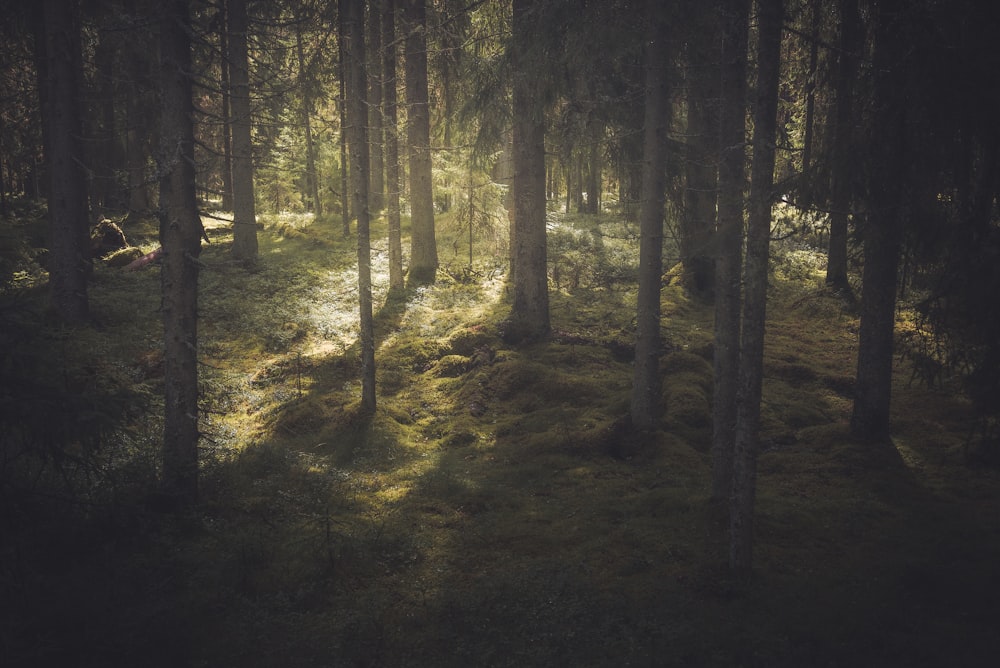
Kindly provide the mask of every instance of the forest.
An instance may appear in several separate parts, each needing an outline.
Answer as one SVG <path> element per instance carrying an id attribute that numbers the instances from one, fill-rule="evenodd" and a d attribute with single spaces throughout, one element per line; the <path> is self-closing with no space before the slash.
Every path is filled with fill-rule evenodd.
<path id="1" fill-rule="evenodd" d="M 971 0 L 0 0 L 0 666 L 60 666 L 675 666 L 679 667 L 994 666 L 1000 647 L 1000 220 L 1000 5 Z"/>

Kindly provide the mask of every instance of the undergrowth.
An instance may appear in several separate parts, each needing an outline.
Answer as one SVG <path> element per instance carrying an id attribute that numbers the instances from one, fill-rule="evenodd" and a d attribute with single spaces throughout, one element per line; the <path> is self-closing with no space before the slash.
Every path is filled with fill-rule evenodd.
<path id="1" fill-rule="evenodd" d="M 443 219 L 441 247 L 460 249 L 433 285 L 389 295 L 382 220 L 373 234 L 379 408 L 372 417 L 359 412 L 355 249 L 334 220 L 295 216 L 264 218 L 260 261 L 250 270 L 230 260 L 226 222 L 210 222 L 201 281 L 202 503 L 193 517 L 166 518 L 151 512 L 141 492 L 155 475 L 162 377 L 156 269 L 131 274 L 99 266 L 91 295 L 101 329 L 49 333 L 39 340 L 31 318 L 5 331 L 4 369 L 20 369 L 21 389 L 89 381 L 98 414 L 122 429 L 95 431 L 86 478 L 95 491 L 86 503 L 33 498 L 33 504 L 5 505 L 1 582 L 0 655 L 3 665 L 298 666 L 887 666 L 986 665 L 998 647 L 995 557 L 1000 544 L 996 471 L 967 467 L 962 449 L 971 406 L 948 388 L 926 389 L 900 364 L 894 403 L 895 451 L 885 452 L 852 442 L 847 432 L 858 321 L 852 311 L 823 289 L 814 255 L 802 250 L 776 259 L 769 309 L 756 531 L 755 578 L 750 589 L 737 589 L 726 580 L 722 522 L 708 500 L 712 378 L 712 311 L 670 284 L 663 291 L 665 421 L 650 443 L 623 449 L 621 423 L 629 405 L 635 301 L 635 243 L 628 226 L 607 218 L 551 216 L 552 338 L 524 348 L 507 347 L 498 335 L 510 298 L 488 243 L 464 270 L 468 227 Z M 17 396 L 5 374 L 5 411 Z M 5 476 L 20 462 L 5 451 Z M 15 498 L 5 477 L 5 502 Z"/>

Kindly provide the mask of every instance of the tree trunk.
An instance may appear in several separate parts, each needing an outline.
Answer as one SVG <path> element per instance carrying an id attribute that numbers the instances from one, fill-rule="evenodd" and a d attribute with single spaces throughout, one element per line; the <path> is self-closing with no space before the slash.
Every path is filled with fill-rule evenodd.
<path id="1" fill-rule="evenodd" d="M 547 272 L 544 131 L 543 97 L 536 77 L 538 50 L 530 45 L 533 30 L 531 14 L 538 0 L 514 0 L 513 5 L 513 172 L 513 195 L 515 212 L 512 230 L 511 250 L 514 268 L 513 305 L 506 335 L 513 342 L 539 339 L 547 335 L 550 329 Z"/>
<path id="2" fill-rule="evenodd" d="M 232 130 L 232 171 L 234 206 L 233 217 L 233 238 L 232 254 L 238 260 L 253 262 L 257 258 L 258 246 L 255 206 L 251 110 L 249 85 L 247 0 L 229 0 L 229 27 L 231 92 Z"/>
<path id="3" fill-rule="evenodd" d="M 79 141 L 81 133 L 77 69 L 82 61 L 81 57 L 77 2 L 66 3 L 59 0 L 44 0 L 43 7 L 45 93 L 41 100 L 48 106 L 43 116 L 48 126 L 47 156 L 49 181 L 48 201 L 50 258 L 49 263 L 51 301 L 58 319 L 70 323 L 83 323 L 89 319 L 87 281 L 90 268 L 88 207 L 85 174 L 82 167 L 83 155 Z"/>
<path id="4" fill-rule="evenodd" d="M 432 161 L 430 149 L 430 122 L 428 88 L 425 0 L 403 0 L 406 25 L 405 54 L 405 81 L 407 110 L 407 139 L 409 155 L 411 222 L 411 240 L 410 281 L 417 284 L 434 282 L 438 265 L 433 204 L 432 171 Z"/>
<path id="5" fill-rule="evenodd" d="M 905 142 L 905 60 L 908 47 L 902 40 L 902 31 L 897 22 L 904 14 L 905 3 L 898 0 L 881 0 L 876 20 L 873 62 L 874 77 L 872 131 L 873 140 L 869 144 L 872 155 L 869 189 L 870 215 L 863 228 L 864 258 L 857 374 L 851 425 L 852 436 L 865 441 L 887 441 L 890 436 L 890 418 L 893 342 L 898 263 L 901 243 L 901 208 L 906 167 Z"/>
<path id="6" fill-rule="evenodd" d="M 339 75 L 339 97 L 338 101 L 340 128 L 340 139 L 339 143 L 340 155 L 341 206 L 342 230 L 344 237 L 348 237 L 350 233 L 351 191 L 348 150 L 347 87 L 347 80 L 349 76 L 344 44 L 347 38 L 343 11 L 338 11 L 338 45 L 340 70 Z"/>
<path id="7" fill-rule="evenodd" d="M 854 83 L 856 78 L 858 52 L 861 46 L 861 28 L 858 10 L 858 0 L 840 0 L 841 19 L 839 61 L 835 98 L 834 140 L 832 150 L 831 202 L 830 229 L 826 282 L 831 288 L 845 295 L 852 294 L 848 278 L 848 230 L 854 177 L 856 170 L 854 159 Z"/>
<path id="8" fill-rule="evenodd" d="M 313 139 L 311 118 L 313 109 L 312 94 L 306 71 L 307 63 L 304 54 L 301 31 L 297 29 L 296 36 L 297 57 L 299 66 L 299 80 L 302 91 L 302 119 L 305 138 L 306 178 L 307 208 L 318 216 L 322 215 L 322 203 L 319 196 L 318 177 L 316 166 L 316 153 Z"/>
<path id="9" fill-rule="evenodd" d="M 404 281 L 401 238 L 400 203 L 401 184 L 398 145 L 398 130 L 396 81 L 397 71 L 397 48 L 395 44 L 395 13 L 396 9 L 394 0 L 382 0 L 383 86 L 384 125 L 385 143 L 386 192 L 388 215 L 389 271 L 390 289 L 396 291 L 404 289 Z"/>
<path id="10" fill-rule="evenodd" d="M 808 76 L 806 86 L 806 102 L 802 159 L 803 191 L 804 198 L 802 203 L 802 207 L 808 207 L 812 200 L 812 191 L 810 174 L 813 145 L 816 88 L 820 34 L 822 5 L 820 0 L 811 0 L 811 27 L 812 39 L 809 46 L 809 55 Z"/>
<path id="11" fill-rule="evenodd" d="M 223 148 L 222 186 L 221 203 L 222 211 L 233 211 L 232 158 L 231 93 L 229 49 L 229 36 L 228 0 L 219 0 L 221 18 L 220 25 L 220 49 L 222 56 L 220 64 L 221 110 L 221 128 Z"/>
<path id="12" fill-rule="evenodd" d="M 198 489 L 198 447 L 197 287 L 202 229 L 196 202 L 191 87 L 190 23 L 188 2 L 184 0 L 166 0 L 161 10 L 160 37 L 161 141 L 158 169 L 160 175 L 160 242 L 163 249 L 161 271 L 162 295 L 161 310 L 164 329 L 164 427 L 162 489 L 173 507 L 189 506 L 196 501 Z"/>
<path id="13" fill-rule="evenodd" d="M 736 580 L 747 581 L 751 573 L 753 537 L 753 517 L 756 481 L 756 463 L 760 425 L 771 215 L 774 198 L 775 147 L 780 66 L 783 0 L 758 0 L 758 66 L 750 195 L 741 337 L 740 363 L 730 516 L 730 569 Z"/>
<path id="14" fill-rule="evenodd" d="M 712 256 L 713 230 L 716 214 L 718 180 L 719 122 L 717 103 L 719 92 L 717 63 L 719 56 L 717 49 L 711 47 L 717 44 L 719 28 L 712 5 L 701 0 L 689 0 L 692 14 L 693 36 L 686 45 L 687 120 L 683 202 L 680 233 L 680 253 L 683 266 L 683 284 L 686 291 L 696 299 L 710 302 L 714 295 L 714 260 Z"/>
<path id="15" fill-rule="evenodd" d="M 661 353 L 660 326 L 661 314 L 660 295 L 662 275 L 663 219 L 665 200 L 665 161 L 668 120 L 666 34 L 657 21 L 656 0 L 650 0 L 647 15 L 651 37 L 647 40 L 642 191 L 640 217 L 640 259 L 637 307 L 637 325 L 631 406 L 631 420 L 634 427 L 641 430 L 653 430 L 658 426 L 662 411 L 662 385 L 659 368 L 659 360 Z"/>
<path id="16" fill-rule="evenodd" d="M 369 77 L 369 120 L 370 134 L 369 138 L 370 154 L 370 207 L 373 212 L 381 212 L 385 207 L 384 152 L 383 122 L 383 97 L 381 68 L 382 62 L 382 45 L 380 25 L 380 3 L 375 0 L 369 3 L 370 29 L 368 33 L 368 51 L 371 65 L 368 69 Z"/>
<path id="17" fill-rule="evenodd" d="M 373 311 L 372 302 L 369 194 L 370 177 L 369 170 L 368 116 L 364 16 L 364 0 L 340 0 L 340 11 L 344 24 L 343 43 L 347 77 L 348 107 L 348 134 L 352 175 L 353 205 L 357 219 L 358 286 L 359 292 L 362 397 L 361 410 L 366 414 L 374 413 L 376 406 Z"/>
<path id="18" fill-rule="evenodd" d="M 727 499 L 732 489 L 733 460 L 740 334 L 739 330 L 742 239 L 744 219 L 746 104 L 746 84 L 749 0 L 722 0 L 721 111 L 720 126 L 721 143 L 717 237 L 715 320 L 714 327 L 713 439 L 712 446 L 713 471 L 712 496 L 716 499 Z"/>

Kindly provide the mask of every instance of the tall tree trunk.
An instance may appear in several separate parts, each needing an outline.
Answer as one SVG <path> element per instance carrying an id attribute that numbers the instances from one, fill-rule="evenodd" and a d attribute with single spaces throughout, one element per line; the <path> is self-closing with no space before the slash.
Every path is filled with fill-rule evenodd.
<path id="1" fill-rule="evenodd" d="M 229 0 L 230 60 L 232 128 L 232 171 L 234 204 L 232 253 L 237 260 L 252 261 L 256 260 L 258 252 L 257 228 L 255 207 L 251 106 L 249 86 L 248 41 L 249 22 L 247 12 L 247 0 Z"/>
<path id="2" fill-rule="evenodd" d="M 753 521 L 756 481 L 756 463 L 760 424 L 771 217 L 774 198 L 775 143 L 776 137 L 783 9 L 783 0 L 757 0 L 758 25 L 757 80 L 749 212 L 741 335 L 739 380 L 730 515 L 730 569 L 736 579 L 744 581 L 749 579 L 752 561 Z"/>
<path id="3" fill-rule="evenodd" d="M 198 439 L 197 292 L 202 229 L 196 199 L 194 158 L 193 107 L 191 93 L 190 19 L 188 0 L 165 0 L 161 8 L 160 37 L 161 141 L 158 169 L 160 175 L 160 241 L 163 251 L 161 270 L 162 296 L 161 309 L 164 331 L 164 390 L 165 394 L 162 489 L 173 507 L 189 506 L 198 499 Z"/>
<path id="4" fill-rule="evenodd" d="M 395 13 L 396 9 L 394 0 L 382 0 L 383 85 L 384 125 L 385 143 L 386 192 L 388 215 L 389 270 L 390 289 L 395 291 L 404 289 L 404 281 L 401 238 L 400 202 L 401 183 L 398 144 L 397 94 L 397 48 L 395 44 Z"/>
<path id="5" fill-rule="evenodd" d="M 407 111 L 407 139 L 409 155 L 411 222 L 411 240 L 410 281 L 419 284 L 434 281 L 438 265 L 433 205 L 432 160 L 430 149 L 430 124 L 427 67 L 426 17 L 425 0 L 403 0 L 406 25 L 405 54 L 405 75 Z"/>
<path id="6" fill-rule="evenodd" d="M 90 268 L 89 235 L 86 177 L 82 167 L 83 156 L 79 140 L 81 133 L 78 81 L 78 68 L 81 62 L 80 42 L 77 1 L 66 3 L 59 0 L 44 0 L 43 8 L 45 92 L 41 100 L 47 106 L 43 117 L 48 127 L 47 158 L 50 181 L 48 190 L 50 295 L 55 312 L 60 320 L 70 323 L 83 323 L 89 319 L 87 281 Z"/>
<path id="7" fill-rule="evenodd" d="M 361 371 L 362 388 L 361 409 L 365 414 L 374 413 L 376 406 L 373 311 L 372 302 L 369 198 L 369 148 L 367 128 L 368 118 L 364 15 L 364 0 L 340 0 L 340 10 L 344 24 L 344 54 L 347 67 L 348 109 L 348 130 L 353 193 L 352 200 L 357 219 L 357 244 L 360 321 Z"/>
<path id="8" fill-rule="evenodd" d="M 301 30 L 296 30 L 296 49 L 299 68 L 299 82 L 302 93 L 302 121 L 305 138 L 306 178 L 306 185 L 308 209 L 318 216 L 322 214 L 322 204 L 319 197 L 318 178 L 316 167 L 315 147 L 313 139 L 311 118 L 313 109 L 312 94 L 306 71 L 307 64 L 304 53 Z"/>
<path id="9" fill-rule="evenodd" d="M 150 84 L 149 58 L 142 57 L 136 48 L 130 44 L 127 53 L 126 110 L 126 158 L 128 177 L 128 211 L 143 215 L 151 209 L 150 186 L 151 179 L 147 174 L 149 161 L 154 143 L 153 139 L 158 133 L 150 117 L 156 114 L 152 112 Z M 137 11 L 136 7 L 129 7 L 129 11 Z"/>
<path id="10" fill-rule="evenodd" d="M 513 0 L 513 7 L 513 168 L 513 195 L 515 212 L 512 233 L 511 249 L 514 267 L 513 302 L 507 335 L 511 341 L 535 340 L 546 336 L 550 331 L 547 273 L 544 131 L 543 99 L 536 76 L 538 49 L 530 44 L 534 30 L 532 14 L 539 0 Z"/>
<path id="11" fill-rule="evenodd" d="M 727 499 L 732 489 L 733 459 L 736 416 L 737 379 L 739 358 L 740 292 L 744 211 L 746 122 L 745 117 L 749 0 L 721 0 L 722 15 L 721 98 L 720 131 L 722 151 L 720 157 L 717 238 L 715 320 L 714 329 L 713 433 L 712 440 L 712 496 L 716 499 Z"/>
<path id="12" fill-rule="evenodd" d="M 348 147 L 348 120 L 347 81 L 349 76 L 344 44 L 347 38 L 344 13 L 342 6 L 338 13 L 338 58 L 340 67 L 339 78 L 339 95 L 338 104 L 340 127 L 340 138 L 339 143 L 340 155 L 341 207 L 342 229 L 344 237 L 348 237 L 350 233 L 351 192 Z"/>
<path id="13" fill-rule="evenodd" d="M 223 211 L 233 211 L 232 156 L 231 94 L 229 36 L 228 0 L 219 0 L 221 18 L 220 23 L 220 49 L 222 56 L 220 64 L 221 110 L 221 124 L 223 157 L 221 206 Z"/>
<path id="14" fill-rule="evenodd" d="M 601 169 L 601 142 L 603 131 L 603 127 L 595 121 L 591 130 L 588 164 L 587 198 L 586 207 L 587 213 L 596 214 L 600 211 L 601 190 L 602 184 Z"/>
<path id="15" fill-rule="evenodd" d="M 848 231 L 854 176 L 856 169 L 854 161 L 854 83 L 856 78 L 858 52 L 861 46 L 861 26 L 858 11 L 858 0 L 840 0 L 840 45 L 835 100 L 834 142 L 832 148 L 832 159 L 830 233 L 826 279 L 827 285 L 844 295 L 851 295 L 851 290 L 848 278 Z"/>
<path id="16" fill-rule="evenodd" d="M 637 326 L 630 415 L 633 427 L 642 430 L 652 430 L 658 426 L 662 411 L 662 385 L 659 368 L 661 349 L 660 328 L 661 312 L 660 297 L 662 274 L 663 220 L 665 200 L 665 169 L 668 120 L 666 34 L 658 19 L 657 0 L 649 0 L 647 10 L 650 36 L 646 43 L 646 76 L 642 191 L 640 217 L 640 262 L 637 307 Z"/>
<path id="17" fill-rule="evenodd" d="M 111 209 L 119 206 L 121 193 L 118 187 L 116 172 L 119 166 L 118 131 L 116 120 L 116 82 L 115 61 L 116 46 L 107 29 L 99 31 L 98 43 L 94 53 L 95 74 L 97 78 L 96 87 L 96 95 L 99 108 L 98 126 L 95 133 L 92 164 L 93 168 L 92 203 L 95 208 Z"/>
<path id="18" fill-rule="evenodd" d="M 901 208 L 906 167 L 905 108 L 905 60 L 908 47 L 901 36 L 904 32 L 898 22 L 904 16 L 907 3 L 902 0 L 880 0 L 876 19 L 873 62 L 874 77 L 870 180 L 869 186 L 870 214 L 863 228 L 864 258 L 857 374 L 851 425 L 852 436 L 869 441 L 887 441 L 890 436 L 890 419 L 893 342 L 898 265 L 901 243 Z"/>
<path id="19" fill-rule="evenodd" d="M 809 54 L 808 77 L 806 85 L 806 106 L 804 122 L 804 133 L 802 159 L 802 174 L 804 178 L 804 185 L 802 206 L 808 207 L 812 200 L 812 191 L 810 174 L 813 146 L 816 86 L 818 75 L 818 61 L 822 7 L 821 0 L 811 0 L 811 39 L 809 47 Z"/>
<path id="20" fill-rule="evenodd" d="M 687 292 L 697 299 L 710 302 L 714 295 L 714 260 L 712 256 L 713 228 L 716 216 L 719 144 L 719 118 L 717 104 L 719 93 L 717 61 L 720 57 L 716 46 L 719 40 L 719 24 L 712 4 L 699 0 L 687 0 L 693 26 L 686 48 L 687 119 L 684 176 L 683 206 L 680 233 L 680 253 L 683 266 L 683 284 Z"/>
<path id="21" fill-rule="evenodd" d="M 368 51 L 371 65 L 368 69 L 369 78 L 369 134 L 371 183 L 370 188 L 371 210 L 380 213 L 385 207 L 384 152 L 383 121 L 383 91 L 381 70 L 383 45 L 381 40 L 380 19 L 380 3 L 376 0 L 369 3 L 370 29 L 368 33 Z"/>

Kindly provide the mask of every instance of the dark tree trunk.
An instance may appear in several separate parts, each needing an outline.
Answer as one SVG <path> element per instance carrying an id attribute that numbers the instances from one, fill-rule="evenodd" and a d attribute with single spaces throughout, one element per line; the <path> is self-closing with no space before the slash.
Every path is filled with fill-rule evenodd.
<path id="1" fill-rule="evenodd" d="M 861 27 L 858 12 L 858 0 L 839 0 L 841 18 L 839 61 L 835 97 L 834 140 L 832 150 L 831 202 L 830 229 L 826 282 L 831 288 L 845 295 L 850 295 L 851 291 L 848 279 L 848 265 L 849 211 L 851 207 L 854 176 L 856 169 L 854 143 L 854 84 L 856 76 L 858 52 L 861 46 Z"/>
<path id="2" fill-rule="evenodd" d="M 715 222 L 718 182 L 719 128 L 718 101 L 719 92 L 717 63 L 718 23 L 712 5 L 702 0 L 690 0 L 688 5 L 692 15 L 692 34 L 686 46 L 687 119 L 684 176 L 683 206 L 680 226 L 680 253 L 683 266 L 683 284 L 686 291 L 696 299 L 710 302 L 714 294 L 714 259 L 712 255 L 713 227 Z"/>
<path id="3" fill-rule="evenodd" d="M 741 259 L 744 218 L 746 103 L 746 82 L 749 0 L 722 0 L 722 45 L 720 82 L 722 91 L 720 120 L 722 152 L 720 156 L 718 209 L 714 341 L 713 430 L 712 454 L 713 464 L 712 496 L 716 499 L 728 499 L 732 486 L 739 348 Z"/>
<path id="4" fill-rule="evenodd" d="M 231 94 L 230 98 L 232 115 L 232 171 L 234 206 L 233 215 L 233 240 L 232 253 L 237 260 L 252 261 L 257 260 L 258 246 L 255 206 L 251 108 L 249 85 L 247 0 L 229 0 L 229 29 Z"/>
<path id="5" fill-rule="evenodd" d="M 753 538 L 753 517 L 756 482 L 756 463 L 760 425 L 771 215 L 774 197 L 775 141 L 776 137 L 783 9 L 782 0 L 757 0 L 758 25 L 757 82 L 749 211 L 742 319 L 737 421 L 733 463 L 733 482 L 730 511 L 730 568 L 736 580 L 747 581 L 751 573 Z"/>
<path id="6" fill-rule="evenodd" d="M 93 142 L 93 167 L 92 203 L 95 208 L 111 209 L 116 208 L 121 204 L 121 192 L 117 183 L 116 174 L 120 161 L 118 146 L 118 130 L 116 122 L 116 84 L 117 74 L 115 70 L 116 46 L 106 29 L 100 31 L 94 55 L 98 112 L 98 123 Z"/>
<path id="7" fill-rule="evenodd" d="M 351 192 L 349 158 L 348 152 L 347 81 L 349 76 L 344 44 L 347 39 L 343 8 L 338 11 L 338 58 L 340 67 L 338 108 L 340 125 L 340 139 L 339 144 L 340 154 L 341 208 L 342 228 L 343 236 L 347 238 L 350 234 Z"/>
<path id="8" fill-rule="evenodd" d="M 232 160 L 231 91 L 230 73 L 231 69 L 229 54 L 229 33 L 228 0 L 219 0 L 221 16 L 220 27 L 220 49 L 222 56 L 220 64 L 222 140 L 223 148 L 222 187 L 221 206 L 224 211 L 233 211 Z"/>
<path id="9" fill-rule="evenodd" d="M 870 180 L 869 187 L 870 213 L 862 232 L 864 251 L 857 375 L 851 425 L 852 436 L 865 441 L 887 441 L 890 436 L 890 418 L 893 342 L 898 265 L 901 243 L 901 211 L 906 164 L 905 147 L 905 60 L 908 47 L 903 40 L 901 21 L 907 3 L 900 0 L 883 0 L 879 3 L 875 29 L 873 65 L 874 79 Z"/>
<path id="10" fill-rule="evenodd" d="M 347 77 L 348 101 L 348 134 L 352 175 L 353 204 L 357 219 L 358 284 L 359 291 L 362 393 L 361 410 L 366 414 L 374 413 L 376 406 L 373 315 L 371 275 L 369 199 L 369 148 L 367 128 L 368 118 L 364 15 L 364 0 L 340 0 L 340 10 L 344 24 L 343 43 Z"/>
<path id="11" fill-rule="evenodd" d="M 307 208 L 318 216 L 322 214 L 322 203 L 319 196 L 318 177 L 316 165 L 316 154 L 312 131 L 312 122 L 311 118 L 313 108 L 312 93 L 306 72 L 307 64 L 304 53 L 301 31 L 299 29 L 296 33 L 296 47 L 299 70 L 299 79 L 302 90 L 302 119 L 305 141 L 306 174 Z"/>
<path id="12" fill-rule="evenodd" d="M 650 37 L 647 41 L 642 192 L 640 215 L 640 262 L 637 307 L 637 326 L 631 407 L 632 426 L 641 430 L 651 430 L 657 428 L 663 409 L 659 359 L 662 352 L 660 335 L 661 315 L 660 297 L 662 270 L 663 223 L 665 197 L 665 169 L 668 120 L 666 34 L 657 21 L 656 0 L 650 0 L 647 15 L 650 25 Z"/>
<path id="13" fill-rule="evenodd" d="M 162 295 L 161 310 L 164 329 L 164 427 L 162 489 L 173 507 L 189 506 L 198 499 L 198 440 L 197 293 L 200 246 L 202 230 L 196 199 L 191 71 L 189 7 L 187 0 L 166 0 L 161 8 L 160 39 L 161 140 L 158 169 L 160 175 L 160 242 L 163 249 L 161 271 Z"/>
<path id="14" fill-rule="evenodd" d="M 87 283 L 90 268 L 89 235 L 86 176 L 82 167 L 83 156 L 79 140 L 81 135 L 78 76 L 81 59 L 77 2 L 66 3 L 59 0 L 44 0 L 43 11 L 45 91 L 41 101 L 47 106 L 43 116 L 48 128 L 47 156 L 49 180 L 48 201 L 50 258 L 49 263 L 51 301 L 58 319 L 70 323 L 82 323 L 90 319 Z"/>
<path id="15" fill-rule="evenodd" d="M 152 207 L 150 192 L 153 179 L 149 174 L 149 162 L 157 141 L 158 129 L 153 121 L 156 117 L 151 81 L 153 75 L 150 69 L 151 59 L 140 52 L 136 42 L 129 40 L 128 45 L 126 70 L 128 75 L 126 82 L 126 159 L 128 176 L 128 208 L 131 213 L 147 214 Z M 130 11 L 137 11 L 136 7 L 129 7 Z"/>
<path id="16" fill-rule="evenodd" d="M 427 67 L 426 17 L 425 0 L 403 0 L 406 28 L 405 51 L 405 81 L 407 109 L 407 138 L 409 161 L 411 220 L 411 237 L 410 280 L 416 284 L 434 282 L 438 265 L 433 204 L 432 171 L 432 159 L 430 149 L 430 124 Z"/>
<path id="17" fill-rule="evenodd" d="M 383 91 L 381 70 L 382 60 L 382 45 L 380 25 L 380 3 L 376 0 L 369 3 L 370 29 L 368 33 L 368 49 L 370 66 L 368 70 L 369 109 L 370 182 L 370 205 L 373 212 L 381 212 L 385 207 L 384 150 L 383 123 Z"/>
<path id="18" fill-rule="evenodd" d="M 810 172 L 811 168 L 813 146 L 816 88 L 820 35 L 822 5 L 820 0 L 811 0 L 811 34 L 812 38 L 809 47 L 809 53 L 808 76 L 806 86 L 806 102 L 802 159 L 802 171 L 804 188 L 802 206 L 808 207 L 812 200 L 812 192 Z"/>
<path id="19" fill-rule="evenodd" d="M 382 0 L 383 81 L 384 91 L 383 95 L 385 147 L 386 193 L 388 214 L 389 276 L 391 290 L 403 290 L 404 283 L 401 237 L 400 204 L 401 185 L 398 143 L 398 130 L 396 80 L 397 72 L 397 48 L 395 44 L 395 13 L 396 9 L 394 0 Z"/>

